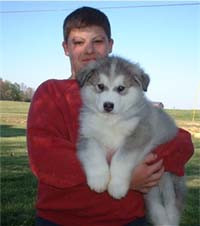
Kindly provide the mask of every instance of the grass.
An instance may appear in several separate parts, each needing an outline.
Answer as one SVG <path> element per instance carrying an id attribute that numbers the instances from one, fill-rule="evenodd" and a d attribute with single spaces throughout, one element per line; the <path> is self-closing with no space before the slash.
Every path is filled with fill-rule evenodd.
<path id="1" fill-rule="evenodd" d="M 36 194 L 36 187 L 37 183 L 29 168 L 26 146 L 26 128 L 27 112 L 29 107 L 29 103 L 0 101 L 1 113 L 0 123 L 1 125 L 0 135 L 1 143 L 1 216 L 1 225 L 6 226 L 34 226 L 34 218 L 35 214 L 34 205 Z M 200 226 L 199 213 L 199 195 L 200 181 L 199 177 L 200 173 L 199 163 L 200 155 L 200 141 L 198 138 L 198 134 L 200 130 L 200 111 L 195 112 L 195 120 L 193 120 L 193 111 L 177 110 L 167 110 L 168 113 L 174 117 L 178 125 L 188 130 L 192 133 L 192 137 L 195 148 L 195 153 L 192 158 L 186 166 L 187 182 L 188 189 L 187 202 L 182 219 L 181 226 Z"/>
<path id="2" fill-rule="evenodd" d="M 34 202 L 36 194 L 36 179 L 32 175 L 30 171 L 29 166 L 27 155 L 26 146 L 26 139 L 25 135 L 26 131 L 26 126 L 27 112 L 29 107 L 29 103 L 16 102 L 0 101 L 1 111 L 0 125 L 1 153 L 1 220 L 1 225 L 6 226 L 29 226 L 34 225 Z"/>

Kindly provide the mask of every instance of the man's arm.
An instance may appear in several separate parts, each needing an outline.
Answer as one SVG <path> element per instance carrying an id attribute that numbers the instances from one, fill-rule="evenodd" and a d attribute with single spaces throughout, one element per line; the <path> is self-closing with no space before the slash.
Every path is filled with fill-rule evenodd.
<path id="1" fill-rule="evenodd" d="M 46 82 L 40 86 L 36 92 L 32 101 L 28 116 L 27 131 L 27 137 L 28 151 L 31 169 L 41 182 L 60 188 L 71 186 L 85 182 L 85 176 L 76 155 L 76 144 L 74 141 L 74 134 L 75 134 L 73 125 L 74 119 L 71 118 L 70 109 L 67 101 L 64 96 L 59 97 L 61 90 L 57 93 L 56 90 L 60 87 L 53 86 L 54 82 Z"/>

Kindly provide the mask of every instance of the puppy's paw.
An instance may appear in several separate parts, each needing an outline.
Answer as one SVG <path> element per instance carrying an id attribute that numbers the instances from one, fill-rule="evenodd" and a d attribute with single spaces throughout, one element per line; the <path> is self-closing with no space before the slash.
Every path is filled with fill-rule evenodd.
<path id="1" fill-rule="evenodd" d="M 116 199 L 120 199 L 126 196 L 127 193 L 129 188 L 129 184 L 128 183 L 124 183 L 124 181 L 122 184 L 122 181 L 115 179 L 117 180 L 111 180 L 108 186 L 108 192 L 112 197 Z"/>
<path id="2" fill-rule="evenodd" d="M 110 176 L 109 170 L 106 170 L 106 169 L 101 172 L 94 172 L 90 174 L 91 175 L 87 177 L 87 182 L 91 190 L 93 190 L 99 193 L 103 192 L 108 189 L 107 188 L 109 182 Z"/>

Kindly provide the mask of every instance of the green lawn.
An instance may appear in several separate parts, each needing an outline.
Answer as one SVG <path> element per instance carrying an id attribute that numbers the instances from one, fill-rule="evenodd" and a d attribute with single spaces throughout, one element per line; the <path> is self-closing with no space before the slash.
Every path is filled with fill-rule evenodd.
<path id="1" fill-rule="evenodd" d="M 16 102 L 0 101 L 1 116 L 0 120 L 1 158 L 1 226 L 30 226 L 34 225 L 34 203 L 36 192 L 36 179 L 32 175 L 29 169 L 26 147 L 26 139 L 25 135 L 26 131 L 26 126 L 27 112 L 29 107 L 29 103 Z"/>
<path id="2" fill-rule="evenodd" d="M 1 226 L 34 226 L 34 218 L 35 212 L 34 207 L 34 203 L 36 192 L 36 180 L 32 175 L 29 168 L 26 146 L 26 137 L 25 139 L 27 112 L 29 107 L 29 103 L 0 101 L 1 117 L 0 119 L 1 129 L 0 137 L 1 141 L 1 214 Z M 200 181 L 199 176 L 200 170 L 199 166 L 200 152 L 200 140 L 194 137 L 200 129 L 200 111 L 195 112 L 195 119 L 193 122 L 193 111 L 171 110 L 167 110 L 175 119 L 178 125 L 190 130 L 194 136 L 193 135 L 193 140 L 195 148 L 195 154 L 187 165 L 186 169 L 188 190 L 187 203 L 182 219 L 181 226 L 200 226 L 199 215 L 199 195 Z"/>

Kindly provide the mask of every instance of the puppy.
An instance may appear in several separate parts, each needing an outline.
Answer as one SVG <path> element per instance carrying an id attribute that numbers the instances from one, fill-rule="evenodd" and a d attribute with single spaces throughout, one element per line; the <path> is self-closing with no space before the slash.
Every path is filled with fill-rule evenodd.
<path id="1" fill-rule="evenodd" d="M 174 122 L 163 110 L 153 106 L 151 102 L 145 97 L 144 93 L 147 89 L 150 81 L 149 76 L 141 69 L 139 65 L 119 57 L 111 56 L 89 64 L 77 74 L 77 80 L 81 88 L 81 95 L 83 104 L 80 115 L 80 134 L 77 146 L 77 151 L 78 157 L 85 171 L 89 187 L 96 192 L 103 192 L 107 190 L 110 195 L 116 199 L 121 199 L 127 194 L 130 185 L 132 173 L 135 167 L 144 157 L 148 153 L 152 151 L 155 147 L 172 139 L 177 134 L 177 128 Z M 184 178 L 176 176 L 166 172 L 162 177 L 158 186 L 153 188 L 145 197 L 147 207 L 150 218 L 155 226 L 179 226 L 180 212 L 185 191 Z"/>

